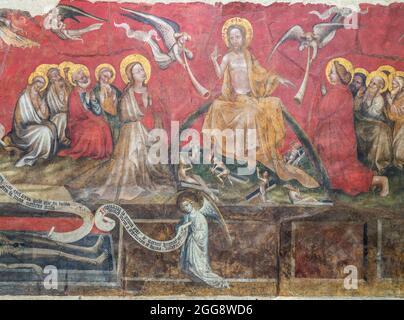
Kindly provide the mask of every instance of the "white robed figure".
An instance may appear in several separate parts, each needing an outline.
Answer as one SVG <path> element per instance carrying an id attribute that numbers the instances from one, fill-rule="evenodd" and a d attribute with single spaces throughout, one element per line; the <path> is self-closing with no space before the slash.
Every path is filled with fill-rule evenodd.
<path id="1" fill-rule="evenodd" d="M 231 244 L 231 239 L 229 235 L 227 227 L 219 210 L 207 196 L 195 191 L 184 191 L 177 199 L 177 207 L 186 214 L 182 218 L 181 222 L 177 226 L 177 230 L 182 225 L 191 223 L 188 229 L 188 236 L 181 250 L 180 259 L 180 268 L 186 274 L 195 282 L 202 282 L 210 286 L 217 288 L 228 288 L 229 284 L 226 280 L 213 272 L 210 265 L 208 250 L 208 227 L 207 216 L 220 224 L 225 232 L 228 243 Z"/>
<path id="2" fill-rule="evenodd" d="M 49 65 L 45 64 L 39 66 L 47 76 L 49 83 L 45 91 L 45 100 L 48 106 L 50 114 L 50 121 L 54 123 L 57 129 L 58 139 L 59 143 L 68 146 L 70 143 L 70 139 L 66 135 L 67 119 L 69 96 L 72 90 L 72 88 L 68 82 L 62 76 L 58 65 Z M 63 67 L 68 67 L 72 63 L 65 62 L 60 65 L 62 70 Z M 64 76 L 67 77 L 66 75 L 67 71 L 65 70 Z"/>
<path id="3" fill-rule="evenodd" d="M 27 165 L 33 166 L 38 159 L 49 159 L 55 154 L 57 146 L 57 131 L 55 125 L 48 120 L 49 116 L 49 110 L 45 102 L 42 98 L 40 92 L 46 87 L 47 81 L 46 76 L 38 72 L 34 72 L 30 76 L 27 87 L 18 99 L 14 114 L 13 127 L 11 137 L 13 144 L 23 151 L 23 155 L 16 163 L 16 167 L 21 167 Z"/>

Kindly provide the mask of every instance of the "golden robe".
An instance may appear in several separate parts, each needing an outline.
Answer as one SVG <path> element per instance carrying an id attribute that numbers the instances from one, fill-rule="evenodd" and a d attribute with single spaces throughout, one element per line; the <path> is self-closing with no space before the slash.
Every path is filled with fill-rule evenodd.
<path id="1" fill-rule="evenodd" d="M 284 141 L 285 135 L 285 130 L 282 109 L 283 105 L 281 100 L 277 97 L 270 96 L 278 84 L 278 77 L 274 74 L 267 72 L 252 55 L 248 50 L 244 50 L 244 54 L 247 66 L 251 92 L 246 95 L 235 94 L 231 83 L 229 67 L 225 70 L 221 96 L 213 102 L 208 112 L 203 125 L 203 130 L 207 130 L 218 129 L 222 131 L 226 129 L 232 129 L 234 133 L 236 129 L 242 129 L 246 138 L 248 129 L 255 129 L 257 138 L 256 145 L 256 160 L 260 162 L 276 173 L 281 180 L 286 181 L 295 179 L 308 188 L 315 188 L 319 187 L 319 183 L 299 168 L 285 163 L 279 151 Z M 222 155 L 237 158 L 236 150 L 229 150 L 231 146 L 225 146 L 219 142 L 217 146 Z M 245 154 L 247 151 L 248 145 L 245 149 Z"/>
<path id="2" fill-rule="evenodd" d="M 393 137 L 393 164 L 398 168 L 402 169 L 404 164 L 404 115 L 400 115 L 394 112 L 392 112 L 391 107 L 388 107 L 387 114 L 389 119 L 394 122 Z M 402 92 L 393 100 L 393 105 L 400 109 L 404 109 L 404 92 Z"/>

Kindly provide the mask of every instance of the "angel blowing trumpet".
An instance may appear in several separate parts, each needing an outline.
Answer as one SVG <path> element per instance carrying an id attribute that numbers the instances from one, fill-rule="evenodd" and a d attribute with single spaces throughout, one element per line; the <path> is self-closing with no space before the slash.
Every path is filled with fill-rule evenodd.
<path id="1" fill-rule="evenodd" d="M 294 99 L 298 104 L 302 103 L 306 89 L 310 67 L 312 63 L 317 57 L 318 50 L 329 44 L 335 37 L 337 30 L 348 27 L 345 20 L 349 14 L 353 14 L 352 10 L 348 8 L 335 8 L 322 14 L 315 11 L 309 13 L 314 14 L 323 19 L 325 19 L 332 15 L 331 21 L 315 24 L 311 31 L 306 32 L 300 25 L 294 25 L 280 38 L 272 50 L 267 61 L 271 59 L 278 47 L 287 41 L 295 41 L 299 43 L 298 51 L 302 51 L 307 48 L 307 62 L 304 77 L 300 87 Z M 310 49 L 312 49 L 312 57 L 311 54 Z"/>
<path id="2" fill-rule="evenodd" d="M 139 30 L 132 30 L 127 23 L 113 24 L 118 28 L 123 28 L 126 32 L 126 36 L 147 43 L 152 51 L 153 56 L 160 69 L 165 70 L 169 68 L 171 64 L 177 62 L 184 67 L 194 87 L 198 93 L 206 99 L 210 96 L 210 91 L 201 85 L 193 74 L 188 64 L 188 60 L 192 60 L 194 56 L 192 52 L 185 47 L 187 41 L 191 41 L 191 37 L 187 32 L 182 32 L 177 22 L 166 18 L 146 13 L 125 8 L 120 8 L 127 12 L 121 15 L 138 22 L 152 26 L 154 28 L 147 32 Z M 159 35 L 164 45 L 163 49 L 159 46 L 157 34 Z"/>

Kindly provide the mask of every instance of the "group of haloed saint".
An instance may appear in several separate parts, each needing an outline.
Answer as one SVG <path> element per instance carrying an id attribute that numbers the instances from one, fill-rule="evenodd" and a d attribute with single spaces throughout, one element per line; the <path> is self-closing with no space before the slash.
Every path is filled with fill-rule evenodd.
<path id="1" fill-rule="evenodd" d="M 115 67 L 109 64 L 101 64 L 95 69 L 96 85 L 91 89 L 90 73 L 87 66 L 70 62 L 63 62 L 58 65 L 40 64 L 29 77 L 28 84 L 19 97 L 15 109 L 12 129 L 5 141 L 18 150 L 19 157 L 15 167 L 32 166 L 40 159 L 51 159 L 56 156 L 75 159 L 84 158 L 98 160 L 107 160 L 72 182 L 72 188 L 84 188 L 89 192 L 96 193 L 98 197 L 113 200 L 119 199 L 130 200 L 145 192 L 172 187 L 167 168 L 160 165 L 152 165 L 147 158 L 147 149 L 153 142 L 148 131 L 155 126 L 161 126 L 161 119 L 158 115 L 147 86 L 151 73 L 150 63 L 143 55 L 133 54 L 122 59 L 120 66 L 122 80 L 127 84 L 123 92 L 112 84 L 116 76 Z"/>

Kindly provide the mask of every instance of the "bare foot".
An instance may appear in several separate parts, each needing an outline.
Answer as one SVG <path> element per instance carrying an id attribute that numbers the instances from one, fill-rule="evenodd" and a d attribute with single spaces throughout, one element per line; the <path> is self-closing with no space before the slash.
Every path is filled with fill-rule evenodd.
<path id="1" fill-rule="evenodd" d="M 373 178 L 372 182 L 372 186 L 380 188 L 381 190 L 379 194 L 382 197 L 386 197 L 389 193 L 389 182 L 387 177 L 385 176 L 376 176 L 376 174 Z"/>
<path id="2" fill-rule="evenodd" d="M 65 138 L 61 141 L 61 145 L 62 144 L 66 146 L 69 146 L 71 144 L 71 140 L 67 138 Z"/>
<path id="3" fill-rule="evenodd" d="M 386 197 L 389 193 L 389 182 L 387 177 L 383 176 L 381 178 L 381 187 L 380 196 L 382 197 Z"/>

